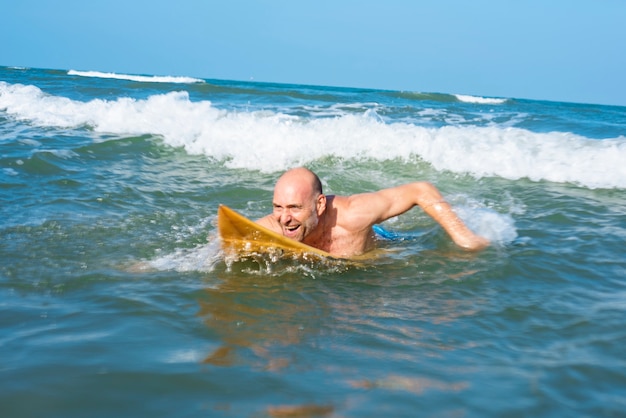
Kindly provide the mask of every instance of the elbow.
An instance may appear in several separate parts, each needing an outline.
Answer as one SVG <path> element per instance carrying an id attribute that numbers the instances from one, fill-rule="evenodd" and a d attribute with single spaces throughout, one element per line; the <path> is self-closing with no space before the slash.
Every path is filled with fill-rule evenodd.
<path id="1" fill-rule="evenodd" d="M 417 199 L 417 204 L 423 207 L 431 204 L 434 202 L 440 202 L 444 200 L 438 189 L 431 183 L 427 181 L 422 181 L 413 183 L 412 184 L 414 191 L 414 195 Z"/>

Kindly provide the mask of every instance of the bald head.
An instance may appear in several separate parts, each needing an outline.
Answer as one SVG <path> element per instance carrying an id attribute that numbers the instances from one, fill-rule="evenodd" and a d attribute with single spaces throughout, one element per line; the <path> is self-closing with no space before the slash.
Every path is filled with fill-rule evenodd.
<path id="1" fill-rule="evenodd" d="M 273 205 L 274 209 L 273 214 L 275 219 L 281 226 L 283 235 L 301 242 L 317 229 L 320 217 L 324 214 L 326 207 L 326 198 L 323 194 L 321 182 L 318 176 L 308 169 L 301 167 L 286 171 L 278 180 L 274 189 Z"/>
<path id="2" fill-rule="evenodd" d="M 298 167 L 287 171 L 280 177 L 276 184 L 275 191 L 281 189 L 288 187 L 290 188 L 294 187 L 299 190 L 306 193 L 311 196 L 315 197 L 323 193 L 321 180 L 319 178 L 315 173 L 308 169 L 303 167 Z"/>

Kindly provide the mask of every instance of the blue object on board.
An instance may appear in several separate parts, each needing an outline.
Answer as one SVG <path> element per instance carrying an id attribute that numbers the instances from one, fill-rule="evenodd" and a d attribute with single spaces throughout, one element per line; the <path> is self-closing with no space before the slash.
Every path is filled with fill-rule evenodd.
<path id="1" fill-rule="evenodd" d="M 406 239 L 404 238 L 398 234 L 388 230 L 377 224 L 376 224 L 372 226 L 373 231 L 381 238 L 394 241 Z"/>

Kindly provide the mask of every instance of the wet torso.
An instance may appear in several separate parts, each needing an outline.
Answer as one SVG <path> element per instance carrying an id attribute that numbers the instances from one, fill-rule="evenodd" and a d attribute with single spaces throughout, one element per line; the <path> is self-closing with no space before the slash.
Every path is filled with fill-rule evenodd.
<path id="1" fill-rule="evenodd" d="M 335 256 L 342 257 L 348 257 L 361 254 L 374 249 L 376 240 L 374 230 L 368 225 L 360 229 L 349 229 L 342 217 L 349 215 L 343 205 L 343 198 L 334 196 L 327 196 L 326 210 L 319 222 L 317 231 L 304 239 L 303 242 L 314 247 L 325 251 Z M 340 216 L 338 212 L 342 212 Z"/>

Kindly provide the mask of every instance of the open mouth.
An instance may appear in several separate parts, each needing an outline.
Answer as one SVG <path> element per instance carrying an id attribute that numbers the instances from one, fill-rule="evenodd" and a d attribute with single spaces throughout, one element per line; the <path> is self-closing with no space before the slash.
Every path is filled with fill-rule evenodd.
<path id="1" fill-rule="evenodd" d="M 295 225 L 297 226 L 283 226 L 284 235 L 290 237 L 296 235 L 298 230 L 300 229 L 300 225 Z"/>

